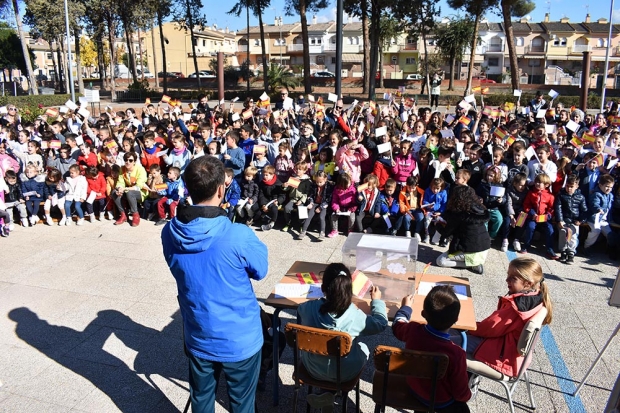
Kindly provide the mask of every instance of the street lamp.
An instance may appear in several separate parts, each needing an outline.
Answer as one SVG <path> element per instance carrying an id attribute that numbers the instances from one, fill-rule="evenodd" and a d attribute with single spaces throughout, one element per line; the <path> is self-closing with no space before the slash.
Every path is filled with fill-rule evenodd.
<path id="1" fill-rule="evenodd" d="M 604 69 L 603 76 L 603 80 L 601 88 L 601 98 L 600 113 L 603 113 L 605 102 L 606 85 L 608 68 L 609 64 L 609 56 L 610 52 L 612 35 L 613 25 L 613 16 L 614 0 L 611 0 L 609 28 L 608 40 L 607 44 L 605 64 Z"/>
<path id="2" fill-rule="evenodd" d="M 71 99 L 75 102 L 75 93 L 73 81 L 72 68 L 72 56 L 70 42 L 70 32 L 69 25 L 68 8 L 68 4 L 67 0 L 64 0 L 65 19 L 66 31 L 66 38 L 68 54 L 68 72 L 70 88 L 71 95 Z"/>

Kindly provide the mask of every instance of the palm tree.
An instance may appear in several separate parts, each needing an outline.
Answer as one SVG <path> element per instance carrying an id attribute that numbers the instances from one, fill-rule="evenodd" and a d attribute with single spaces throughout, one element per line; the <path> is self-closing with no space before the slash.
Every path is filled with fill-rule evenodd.
<path id="1" fill-rule="evenodd" d="M 264 76 L 271 91 L 274 92 L 280 88 L 285 87 L 289 90 L 293 90 L 297 87 L 301 85 L 301 80 L 297 77 L 295 77 L 293 72 L 289 70 L 282 66 L 275 64 L 271 64 L 267 72 L 267 76 Z"/>

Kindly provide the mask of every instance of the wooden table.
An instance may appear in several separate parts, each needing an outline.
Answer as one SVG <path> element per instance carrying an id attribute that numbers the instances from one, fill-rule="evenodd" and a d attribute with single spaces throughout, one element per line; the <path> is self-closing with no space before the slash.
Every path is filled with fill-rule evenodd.
<path id="1" fill-rule="evenodd" d="M 466 331 L 476 330 L 476 322 L 473 301 L 469 287 L 469 281 L 465 278 L 442 275 L 418 274 L 407 273 L 397 275 L 388 273 L 387 270 L 381 270 L 380 274 L 389 277 L 413 283 L 413 290 L 417 292 L 420 281 L 438 283 L 442 282 L 467 286 L 468 298 L 461 301 L 461 310 L 458 319 L 453 328 Z M 273 392 L 274 406 L 278 405 L 279 397 L 278 379 L 279 369 L 279 341 L 276 337 L 280 330 L 280 323 L 279 314 L 281 310 L 286 309 L 296 310 L 299 305 L 310 300 L 306 298 L 276 298 L 275 289 L 264 302 L 267 305 L 274 307 L 273 320 L 274 343 L 273 356 Z M 328 264 L 300 261 L 296 261 L 278 283 L 286 283 L 299 284 L 296 274 L 313 272 L 321 281 L 322 273 Z M 424 296 L 415 294 L 411 320 L 426 325 L 426 321 L 422 316 Z M 385 301 L 389 320 L 393 321 L 396 313 L 400 307 L 400 300 L 398 301 Z M 353 296 L 353 301 L 365 314 L 370 314 L 370 298 L 359 299 Z"/>

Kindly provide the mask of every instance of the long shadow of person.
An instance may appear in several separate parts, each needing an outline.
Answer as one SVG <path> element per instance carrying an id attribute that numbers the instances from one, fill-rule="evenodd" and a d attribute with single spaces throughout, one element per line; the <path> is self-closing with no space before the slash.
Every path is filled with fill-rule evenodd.
<path id="1" fill-rule="evenodd" d="M 134 331 L 132 335 L 126 330 L 105 327 L 116 322 L 111 316 L 127 317 L 118 321 L 125 321 L 129 318 L 120 313 L 113 314 L 108 310 L 99 313 L 97 318 L 91 322 L 82 332 L 67 327 L 52 325 L 27 308 L 22 307 L 11 310 L 8 315 L 10 319 L 16 322 L 15 332 L 19 338 L 51 359 L 88 380 L 97 388 L 108 396 L 120 411 L 127 413 L 151 411 L 173 412 L 178 410 L 160 389 L 151 385 L 138 376 L 139 371 L 148 374 L 167 372 L 158 366 L 150 369 L 147 362 L 139 362 L 140 369 L 133 370 L 121 360 L 103 349 L 104 343 L 112 333 L 119 337 L 127 346 L 140 351 L 148 346 L 148 339 L 160 335 L 158 331 L 133 322 Z"/>

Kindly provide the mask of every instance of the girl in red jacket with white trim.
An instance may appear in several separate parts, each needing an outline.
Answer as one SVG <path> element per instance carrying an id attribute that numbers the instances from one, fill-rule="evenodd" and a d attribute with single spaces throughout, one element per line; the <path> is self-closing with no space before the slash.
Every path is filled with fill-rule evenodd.
<path id="1" fill-rule="evenodd" d="M 511 261 L 508 268 L 506 280 L 509 294 L 499 298 L 498 309 L 485 319 L 477 324 L 477 330 L 468 332 L 467 351 L 475 359 L 510 377 L 515 377 L 518 373 L 524 359 L 519 353 L 517 347 L 521 333 L 526 323 L 544 306 L 547 310 L 547 316 L 543 322 L 544 326 L 552 322 L 552 304 L 541 266 L 535 259 L 528 257 L 520 257 Z"/>

